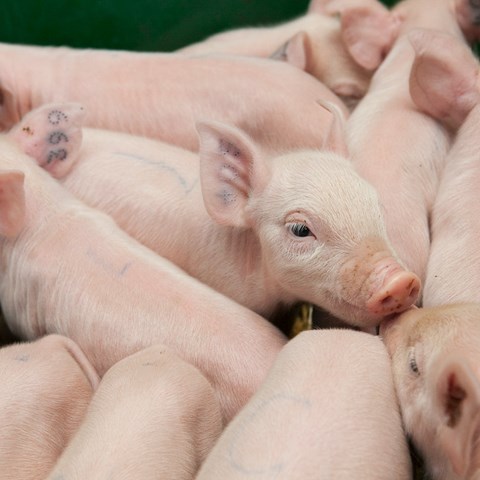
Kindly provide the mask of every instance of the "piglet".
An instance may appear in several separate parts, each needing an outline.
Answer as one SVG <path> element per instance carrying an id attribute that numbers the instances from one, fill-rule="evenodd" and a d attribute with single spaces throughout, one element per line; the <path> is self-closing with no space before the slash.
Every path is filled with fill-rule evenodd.
<path id="1" fill-rule="evenodd" d="M 336 2 L 312 0 L 306 14 L 285 23 L 268 27 L 241 28 L 213 35 L 205 40 L 185 47 L 177 51 L 182 54 L 197 55 L 209 54 L 213 52 L 274 58 L 284 60 L 304 70 L 321 81 L 348 104 L 353 105 L 365 94 L 372 72 L 377 68 L 392 45 L 398 29 L 398 23 L 385 6 L 377 0 L 346 0 L 340 6 L 328 5 Z"/>
<path id="2" fill-rule="evenodd" d="M 419 279 L 401 266 L 389 244 L 376 194 L 372 187 L 355 173 L 350 163 L 343 157 L 342 116 L 331 104 L 330 132 L 322 151 L 300 150 L 269 158 L 261 154 L 259 146 L 240 129 L 216 122 L 199 122 L 200 156 L 155 141 L 102 131 L 84 130 L 82 148 L 77 148 L 82 131 L 78 126 L 83 112 L 77 104 L 55 105 L 49 104 L 28 114 L 9 134 L 29 154 L 61 181 L 72 192 L 88 204 L 109 214 L 131 235 L 159 254 L 175 263 L 191 275 L 270 320 L 282 305 L 290 306 L 299 301 L 307 301 L 325 309 L 348 323 L 362 327 L 374 327 L 387 315 L 407 308 L 415 302 L 420 288 Z M 59 114 L 59 123 L 49 120 L 55 113 Z M 65 158 L 54 158 L 57 152 L 65 152 Z"/>
<path id="3" fill-rule="evenodd" d="M 127 356 L 156 343 L 163 343 L 202 371 L 215 388 L 221 403 L 223 419 L 228 421 L 260 385 L 278 352 L 287 339 L 262 317 L 213 290 L 131 238 L 108 215 L 87 206 L 77 199 L 31 158 L 23 153 L 8 135 L 0 138 L 0 239 L 0 300 L 7 323 L 13 333 L 24 339 L 35 339 L 47 333 L 62 333 L 76 341 L 101 376 L 115 363 Z M 53 154 L 50 163 L 61 162 L 62 154 Z M 59 146 L 54 140 L 56 153 Z"/>
<path id="4" fill-rule="evenodd" d="M 196 368 L 185 362 L 162 345 L 154 345 L 121 360 L 109 369 L 103 377 L 91 402 L 81 426 L 49 475 L 48 480 L 104 480 L 109 478 L 153 480 L 160 479 L 191 480 L 221 432 L 222 426 L 220 407 L 210 384 Z"/>
<path id="5" fill-rule="evenodd" d="M 392 359 L 394 381 L 406 430 L 423 458 L 434 480 L 478 480 L 480 473 L 480 312 L 480 304 L 456 304 L 421 309 L 413 308 L 382 324 L 380 331 Z"/>
<path id="6" fill-rule="evenodd" d="M 432 240 L 423 296 L 423 305 L 428 307 L 457 302 L 480 302 L 480 254 L 478 246 L 480 235 L 480 223 L 476 207 L 479 200 L 478 187 L 480 180 L 480 142 L 478 136 L 480 117 L 479 65 L 470 48 L 450 35 L 439 32 L 423 33 L 424 38 L 416 38 L 414 44 L 418 51 L 418 61 L 414 64 L 410 85 L 412 96 L 418 107 L 431 115 L 456 134 L 453 145 L 448 154 L 432 212 L 430 223 Z M 443 45 L 443 52 L 440 56 L 430 45 Z"/>
<path id="7" fill-rule="evenodd" d="M 98 375 L 77 344 L 65 337 L 58 335 L 48 335 L 30 343 L 17 343 L 0 348 L 0 470 L 2 480 L 43 480 L 51 469 L 82 421 L 89 402 L 99 382 Z"/>
<path id="8" fill-rule="evenodd" d="M 378 190 L 384 211 L 388 234 L 394 248 L 405 265 L 424 281 L 430 245 L 429 218 L 451 140 L 449 132 L 434 118 L 418 110 L 409 94 L 409 79 L 416 52 L 411 44 L 411 33 L 421 28 L 442 30 L 463 39 L 457 20 L 449 0 L 404 0 L 395 5 L 393 11 L 401 21 L 399 36 L 385 59 L 373 76 L 369 91 L 347 122 L 348 143 L 355 169 Z M 440 55 L 444 52 L 443 45 L 433 44 L 431 48 L 436 48 Z M 443 79 L 446 86 L 452 86 L 454 82 L 448 83 L 449 77 Z"/>
<path id="9" fill-rule="evenodd" d="M 123 131 L 162 140 L 194 151 L 198 151 L 198 138 L 195 127 L 196 118 L 209 118 L 232 124 L 247 131 L 267 151 L 283 151 L 303 147 L 315 148 L 323 144 L 325 124 L 329 117 L 328 112 L 318 108 L 317 101 L 321 99 L 335 103 L 347 113 L 344 103 L 323 84 L 304 72 L 286 63 L 267 59 L 220 56 L 192 58 L 179 54 L 130 52 L 0 44 L 0 90 L 2 102 L 0 113 L 0 128 L 8 129 L 31 109 L 50 102 L 80 102 L 88 111 L 85 121 L 88 126 Z"/>
<path id="10" fill-rule="evenodd" d="M 357 480 L 407 480 L 411 478 L 412 467 L 394 388 L 389 358 L 385 347 L 377 336 L 355 331 L 331 329 L 320 331 L 303 332 L 288 343 L 281 352 L 261 388 L 224 431 L 199 472 L 197 480 L 238 480 L 246 478 L 280 479 Z"/>

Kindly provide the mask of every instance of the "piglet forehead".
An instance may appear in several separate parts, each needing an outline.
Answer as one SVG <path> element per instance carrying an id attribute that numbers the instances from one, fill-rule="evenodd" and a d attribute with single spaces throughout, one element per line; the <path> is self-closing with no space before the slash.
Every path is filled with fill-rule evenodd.
<path id="1" fill-rule="evenodd" d="M 339 232 L 345 232 L 353 238 L 369 236 L 375 236 L 386 237 L 386 231 L 380 207 L 376 190 L 356 173 L 349 161 L 334 153 L 317 151 L 306 151 L 287 155 L 273 160 L 272 165 L 272 177 L 268 189 L 265 193 L 268 198 L 264 199 L 265 203 L 276 200 L 284 213 L 294 210 L 300 210 L 314 217 L 318 216 L 326 223 Z"/>

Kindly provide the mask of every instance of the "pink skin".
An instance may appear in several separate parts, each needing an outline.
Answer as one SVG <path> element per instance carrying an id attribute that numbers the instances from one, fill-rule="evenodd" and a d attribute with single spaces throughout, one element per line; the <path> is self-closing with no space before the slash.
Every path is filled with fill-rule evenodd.
<path id="1" fill-rule="evenodd" d="M 134 237 L 193 276 L 265 317 L 270 318 L 279 307 L 304 300 L 324 308 L 350 324 L 368 327 L 377 325 L 385 315 L 406 309 L 415 302 L 420 288 L 418 278 L 399 265 L 388 243 L 375 191 L 354 172 L 350 164 L 333 151 L 343 151 L 339 113 L 332 115 L 329 138 L 324 151 L 302 151 L 264 159 L 251 139 L 238 129 L 218 123 L 199 123 L 200 156 L 159 142 L 103 131 L 84 130 L 83 148 L 78 149 L 76 140 L 82 135 L 77 123 L 84 112 L 75 104 L 46 106 L 31 113 L 9 133 L 20 144 L 71 191 L 90 205 L 112 215 L 119 225 Z M 68 158 L 45 163 L 50 148 L 67 148 Z M 60 128 L 64 137 L 72 140 L 51 146 L 45 140 L 58 133 Z M 52 111 L 59 112 L 65 117 L 60 125 L 50 125 L 48 118 Z M 294 227 L 308 227 L 306 236 L 294 235 Z M 143 198 L 136 186 L 141 184 L 145 194 Z"/>
<path id="2" fill-rule="evenodd" d="M 222 408 L 223 419 L 226 423 L 258 388 L 286 339 L 277 329 L 261 317 L 211 289 L 135 241 L 118 227 L 110 217 L 83 204 L 25 154 L 8 137 L 2 136 L 1 140 L 0 175 L 0 211 L 1 265 L 0 298 L 7 324 L 14 333 L 24 339 L 33 339 L 48 333 L 62 333 L 77 342 L 101 376 L 116 362 L 139 350 L 156 343 L 163 343 L 200 369 L 215 388 Z"/>
<path id="3" fill-rule="evenodd" d="M 411 309 L 381 324 L 380 331 L 392 359 L 393 374 L 405 428 L 424 459 L 432 478 L 436 480 L 475 480 L 480 473 L 480 369 L 480 304 L 457 304 L 431 308 Z"/>
<path id="4" fill-rule="evenodd" d="M 428 0 L 403 0 L 392 9 L 401 22 L 400 32 L 396 42 L 379 69 L 374 74 L 369 91 L 347 122 L 348 143 L 355 169 L 377 189 L 384 211 L 388 235 L 402 262 L 424 281 L 430 245 L 429 218 L 451 140 L 450 134 L 437 120 L 418 110 L 411 98 L 409 90 L 409 82 L 412 66 L 421 49 L 422 36 L 418 34 L 420 28 L 432 28 L 441 30 L 462 39 L 451 2 L 444 0 L 440 2 Z M 445 53 L 442 45 L 431 45 L 440 52 Z M 412 41 L 417 44 L 412 48 Z"/>
<path id="5" fill-rule="evenodd" d="M 348 104 L 353 106 L 366 92 L 372 72 L 378 67 L 394 41 L 398 24 L 385 6 L 376 0 L 344 0 L 341 4 L 332 1 L 320 2 L 312 0 L 307 13 L 300 17 L 282 24 L 266 27 L 243 28 L 216 34 L 201 42 L 183 47 L 178 53 L 193 55 L 203 55 L 213 53 L 224 53 L 282 59 L 304 70 L 322 82 Z"/>
<path id="6" fill-rule="evenodd" d="M 74 480 L 118 478 L 136 478 L 144 480 L 167 478 L 178 480 L 191 480 L 222 430 L 222 420 L 219 406 L 213 388 L 197 369 L 182 360 L 162 345 L 155 345 L 123 359 L 110 368 L 104 376 L 90 404 L 80 428 L 65 450 L 48 477 L 49 480 L 63 479 Z"/>
<path id="7" fill-rule="evenodd" d="M 384 480 L 411 480 L 411 462 L 395 393 L 389 357 L 379 337 L 360 332 L 333 329 L 303 332 L 288 343 L 279 355 L 261 388 L 224 431 L 199 471 L 196 480 L 239 480 L 247 478 L 310 479 L 314 478 L 344 480 L 357 479 Z"/>
<path id="8" fill-rule="evenodd" d="M 189 59 L 186 55 L 39 47 L 0 44 L 0 86 L 3 102 L 0 112 L 0 128 L 8 129 L 33 108 L 52 102 L 80 102 L 87 110 L 85 121 L 87 126 L 117 130 L 162 140 L 194 151 L 198 151 L 198 138 L 195 126 L 196 119 L 211 118 L 231 124 L 243 129 L 267 151 L 283 152 L 301 147 L 316 148 L 323 144 L 323 128 L 330 114 L 317 106 L 319 98 L 334 103 L 347 112 L 343 102 L 326 87 L 311 76 L 288 64 L 268 59 L 215 56 Z"/>
<path id="9" fill-rule="evenodd" d="M 447 159 L 447 163 L 433 210 L 432 221 L 432 243 L 424 294 L 424 306 L 432 306 L 460 302 L 480 302 L 480 280 L 479 276 L 480 254 L 478 243 L 480 236 L 480 223 L 476 206 L 480 198 L 478 191 L 480 179 L 480 143 L 478 137 L 478 128 L 480 120 L 480 102 L 470 113 L 459 131 L 454 144 Z"/>
<path id="10" fill-rule="evenodd" d="M 46 476 L 81 423 L 90 400 L 99 382 L 99 377 L 79 347 L 70 339 L 57 335 L 49 335 L 31 343 L 16 343 L 0 349 L 0 382 L 1 386 L 0 403 L 0 466 L 2 480 L 43 480 Z"/>
<path id="11" fill-rule="evenodd" d="M 453 37 L 439 32 L 426 32 L 422 41 L 419 59 L 415 66 L 411 83 L 412 96 L 419 108 L 436 118 L 455 133 L 454 143 L 448 154 L 445 167 L 431 215 L 431 236 L 432 240 L 423 297 L 423 306 L 436 306 L 450 303 L 479 301 L 480 281 L 478 274 L 480 259 L 478 240 L 480 236 L 480 223 L 474 207 L 479 199 L 477 187 L 480 181 L 478 127 L 480 120 L 479 63 L 468 47 Z M 443 53 L 437 52 L 432 46 L 443 45 Z"/>

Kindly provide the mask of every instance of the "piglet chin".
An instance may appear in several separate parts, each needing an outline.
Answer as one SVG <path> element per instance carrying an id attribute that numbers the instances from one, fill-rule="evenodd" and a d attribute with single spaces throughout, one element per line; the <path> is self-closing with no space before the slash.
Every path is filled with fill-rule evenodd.
<path id="1" fill-rule="evenodd" d="M 402 312 L 392 314 L 386 317 L 382 321 L 379 326 L 379 335 L 385 340 L 389 333 L 392 327 L 396 325 L 401 318 L 405 313 L 418 308 L 417 306 L 413 305 L 410 308 Z"/>
<path id="2" fill-rule="evenodd" d="M 379 334 L 384 340 L 388 333 L 388 332 L 392 326 L 396 324 L 398 320 L 401 315 L 401 313 L 394 313 L 384 318 L 384 320 L 380 323 L 379 328 Z"/>

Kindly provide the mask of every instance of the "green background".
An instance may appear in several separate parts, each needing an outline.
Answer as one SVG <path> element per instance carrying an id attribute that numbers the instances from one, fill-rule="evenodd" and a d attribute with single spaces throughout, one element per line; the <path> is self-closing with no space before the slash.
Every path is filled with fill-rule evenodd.
<path id="1" fill-rule="evenodd" d="M 2 12 L 0 16 L 0 41 L 4 42 L 43 45 L 63 45 L 81 48 L 100 48 L 154 51 L 171 51 L 204 38 L 211 34 L 236 27 L 274 24 L 301 15 L 306 11 L 309 1 L 305 0 L 93 0 L 86 1 L 76 0 L 65 1 L 57 0 L 2 0 Z M 395 0 L 384 0 L 385 5 L 392 5 Z"/>

